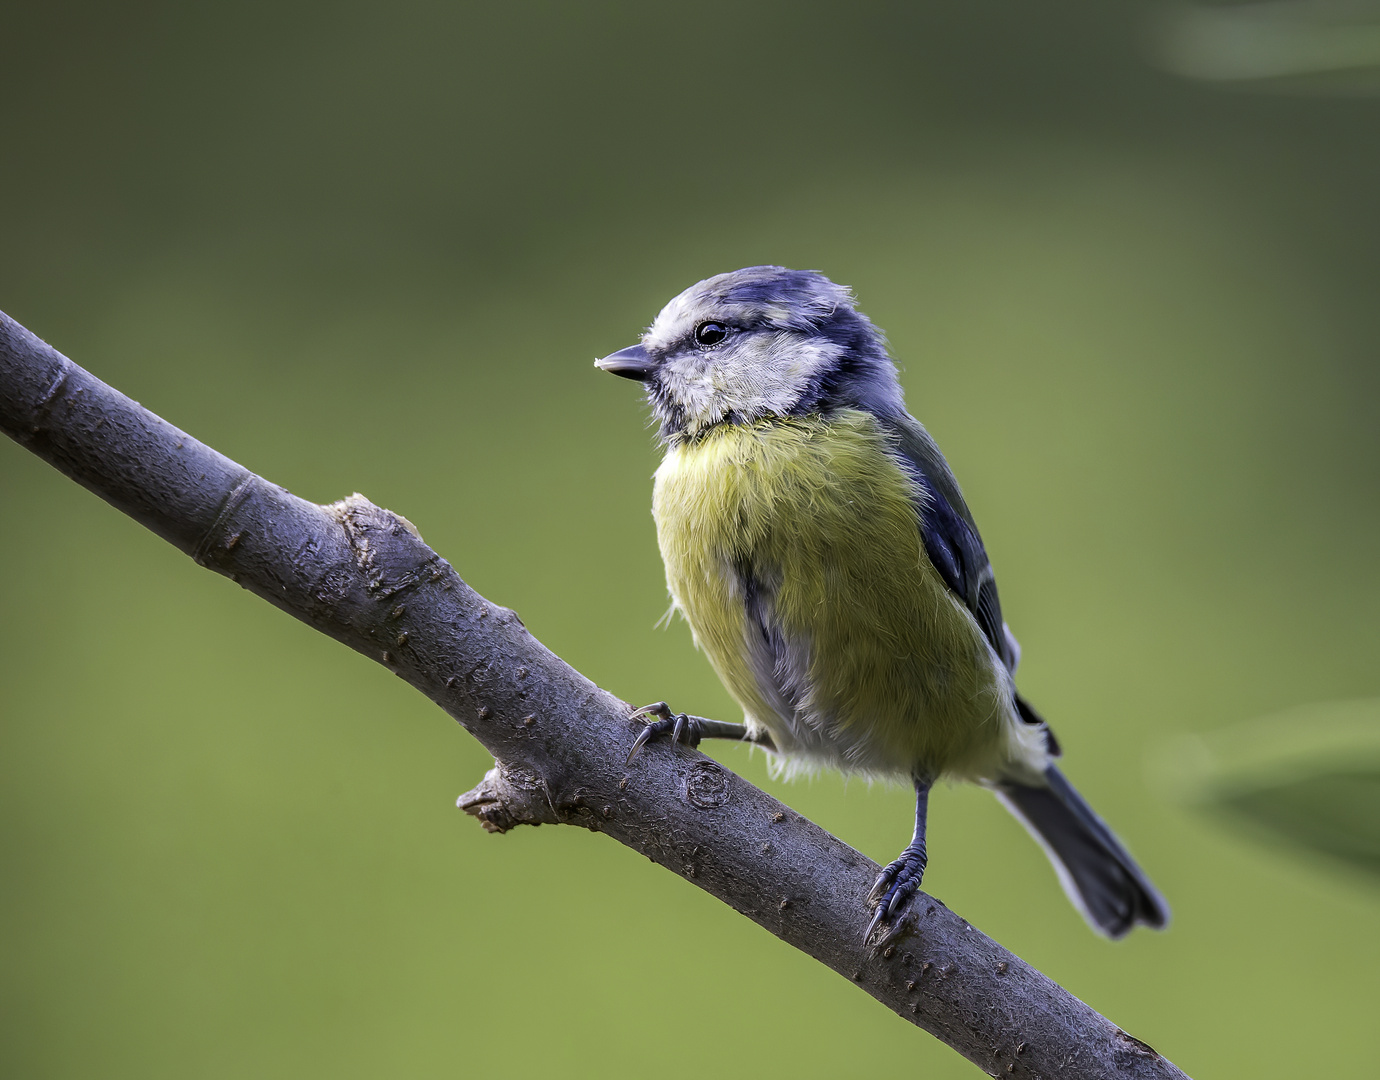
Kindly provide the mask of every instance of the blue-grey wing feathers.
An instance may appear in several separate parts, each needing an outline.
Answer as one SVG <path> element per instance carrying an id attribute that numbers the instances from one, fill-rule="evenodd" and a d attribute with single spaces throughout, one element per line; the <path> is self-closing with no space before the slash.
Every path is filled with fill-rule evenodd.
<path id="1" fill-rule="evenodd" d="M 765 701 L 789 727 L 793 724 L 808 690 L 808 653 L 799 643 L 788 640 L 772 612 L 773 587 L 759 578 L 757 568 L 744 564 L 734 568 L 743 597 L 746 619 L 746 657 Z"/>
<path id="2" fill-rule="evenodd" d="M 964 602 L 1002 662 L 1013 673 L 1019 659 L 1019 648 L 1003 622 L 995 580 L 980 534 L 950 468 L 934 440 L 918 421 L 906 414 L 882 420 L 895 439 L 896 452 L 916 482 L 921 534 L 927 554 L 952 591 Z"/>
<path id="3" fill-rule="evenodd" d="M 980 535 L 957 482 L 937 444 L 921 424 L 907 413 L 877 417 L 892 435 L 899 458 L 916 483 L 916 502 L 922 539 L 927 554 L 950 589 L 963 601 L 1002 663 L 1013 675 L 1020 661 L 1020 646 L 1003 620 L 994 574 Z M 1061 752 L 1056 737 L 1036 711 L 1018 694 L 1014 697 L 1018 713 L 1026 723 L 1045 726 L 1048 751 L 1056 756 Z"/>

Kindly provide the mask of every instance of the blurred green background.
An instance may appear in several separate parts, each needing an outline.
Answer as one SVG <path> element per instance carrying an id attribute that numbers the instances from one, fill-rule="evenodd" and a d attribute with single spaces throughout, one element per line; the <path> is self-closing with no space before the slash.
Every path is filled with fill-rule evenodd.
<path id="1" fill-rule="evenodd" d="M 1300 704 L 1379 693 L 1380 369 L 1380 106 L 1350 63 L 1214 69 L 1191 20 L 1146 3 L 937 0 L 927 3 L 463 3 L 3 4 L 0 307 L 95 373 L 248 467 L 316 501 L 360 491 L 409 517 L 477 590 L 519 612 L 543 642 L 617 695 L 732 718 L 735 710 L 680 624 L 654 629 L 667 603 L 648 506 L 657 454 L 636 388 L 595 372 L 591 359 L 631 342 L 669 296 L 706 275 L 761 261 L 818 269 L 854 287 L 901 362 L 910 405 L 944 445 L 982 525 L 1024 655 L 1021 686 L 1060 732 L 1070 775 L 1128 842 L 1175 907 L 1172 928 L 1111 945 L 1088 932 L 1025 832 L 984 791 L 943 789 L 933 802 L 929 891 L 1197 1077 L 1349 1075 L 1370 1067 L 1380 976 L 1380 891 L 1373 876 L 1247 835 L 1161 791 L 1146 764 L 1178 739 Z M 489 837 L 452 807 L 491 762 L 464 732 L 396 678 L 211 575 L 6 440 L 0 447 L 0 1072 L 15 1077 L 701 1076 L 977 1075 L 959 1056 L 697 890 L 601 836 L 548 828 Z M 712 752 L 875 858 L 890 859 L 910 835 L 910 795 L 832 776 L 774 786 L 760 757 L 729 746 Z"/>

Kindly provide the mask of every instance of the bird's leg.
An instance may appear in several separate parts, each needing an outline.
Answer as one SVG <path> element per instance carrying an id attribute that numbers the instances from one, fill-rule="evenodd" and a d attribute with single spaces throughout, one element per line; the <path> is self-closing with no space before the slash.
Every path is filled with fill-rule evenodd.
<path id="1" fill-rule="evenodd" d="M 629 718 L 658 717 L 638 734 L 628 755 L 628 762 L 650 741 L 670 735 L 673 741 L 695 747 L 703 738 L 718 738 L 749 742 L 775 750 L 769 734 L 752 735 L 745 725 L 720 721 L 684 714 L 674 714 L 665 701 L 639 708 Z"/>
<path id="2" fill-rule="evenodd" d="M 913 839 L 899 857 L 882 870 L 868 897 L 868 904 L 875 908 L 875 913 L 864 935 L 864 941 L 869 940 L 876 929 L 897 914 L 919 887 L 927 864 L 926 835 L 928 797 L 933 782 L 931 778 L 916 776 L 914 780 L 916 795 L 916 819 Z"/>

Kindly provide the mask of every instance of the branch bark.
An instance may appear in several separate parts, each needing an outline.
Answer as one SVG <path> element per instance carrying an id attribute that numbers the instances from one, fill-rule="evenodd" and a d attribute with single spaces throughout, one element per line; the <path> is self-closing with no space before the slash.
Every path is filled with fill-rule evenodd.
<path id="1" fill-rule="evenodd" d="M 261 478 L 159 418 L 82 369 L 0 312 L 0 428 L 41 457 L 205 566 L 400 675 L 448 713 L 495 755 L 496 767 L 458 803 L 488 830 L 501 833 L 519 824 L 571 824 L 603 832 L 678 874 L 847 978 L 904 1018 L 938 1037 L 992 1076 L 1183 1078 L 1176 1067 L 922 892 L 898 932 L 877 948 L 862 944 L 863 901 L 879 869 L 875 863 L 698 751 L 658 744 L 624 765 L 640 723 L 629 720 L 630 707 L 579 674 L 531 637 L 515 614 L 475 594 L 405 519 L 356 495 L 327 507 L 310 503 Z"/>

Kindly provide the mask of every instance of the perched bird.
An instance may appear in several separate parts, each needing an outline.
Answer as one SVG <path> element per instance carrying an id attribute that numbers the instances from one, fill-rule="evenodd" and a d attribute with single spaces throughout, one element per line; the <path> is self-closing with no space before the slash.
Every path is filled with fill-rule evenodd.
<path id="1" fill-rule="evenodd" d="M 880 875 L 867 901 L 875 911 L 864 937 L 895 919 L 919 885 L 925 868 L 928 793 L 938 778 L 972 781 L 992 789 L 1046 849 L 1070 898 L 1095 929 L 1115 939 L 1139 923 L 1163 928 L 1168 907 L 1126 850 L 1053 763 L 1061 751 L 1049 727 L 1014 689 L 1020 648 L 1002 618 L 994 577 L 980 535 L 946 460 L 925 428 L 909 414 L 882 333 L 856 308 L 850 291 L 814 272 L 759 265 L 709 278 L 670 300 L 637 344 L 596 361 L 598 368 L 643 383 L 667 450 L 655 479 L 653 508 L 670 594 L 727 689 L 745 711 L 745 725 L 675 714 L 662 702 L 634 714 L 657 719 L 640 732 L 632 753 L 659 736 L 695 745 L 704 737 L 736 738 L 765 746 L 787 770 L 821 766 L 913 782 L 916 794 L 915 838 Z"/>

